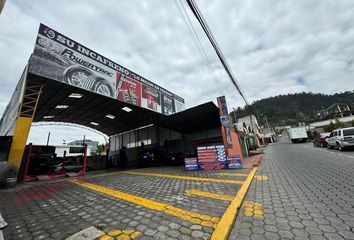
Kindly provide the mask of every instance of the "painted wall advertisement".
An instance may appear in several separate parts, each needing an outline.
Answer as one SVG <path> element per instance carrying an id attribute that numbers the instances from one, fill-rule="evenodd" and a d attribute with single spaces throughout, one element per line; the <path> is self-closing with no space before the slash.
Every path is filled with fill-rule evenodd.
<path id="1" fill-rule="evenodd" d="M 64 82 L 68 84 L 101 94 L 125 102 L 167 115 L 171 114 L 184 110 L 184 99 L 159 86 L 137 74 L 90 49 L 67 37 L 47 26 L 40 24 L 39 30 L 34 51 L 30 59 L 29 72 L 37 75 Z"/>

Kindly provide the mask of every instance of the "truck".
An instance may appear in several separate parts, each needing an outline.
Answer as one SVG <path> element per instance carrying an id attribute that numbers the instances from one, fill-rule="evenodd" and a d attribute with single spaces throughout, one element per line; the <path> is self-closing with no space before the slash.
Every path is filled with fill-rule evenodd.
<path id="1" fill-rule="evenodd" d="M 305 127 L 294 127 L 290 128 L 288 132 L 289 132 L 289 137 L 292 143 L 305 142 L 308 138 L 307 132 Z"/>

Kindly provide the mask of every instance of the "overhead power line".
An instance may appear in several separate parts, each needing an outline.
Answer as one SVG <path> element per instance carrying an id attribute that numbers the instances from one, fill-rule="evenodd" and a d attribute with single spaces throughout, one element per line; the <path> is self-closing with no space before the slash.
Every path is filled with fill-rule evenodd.
<path id="1" fill-rule="evenodd" d="M 174 0 L 180 15 L 186 25 L 188 29 L 192 39 L 195 45 L 199 51 L 202 57 L 202 59 L 207 69 L 209 70 L 211 78 L 213 78 L 216 84 L 225 91 L 226 91 L 227 87 L 220 81 L 219 80 L 211 63 L 207 55 L 198 35 L 184 5 L 182 0 Z"/>
<path id="2" fill-rule="evenodd" d="M 225 70 L 232 83 L 236 89 L 243 99 L 247 106 L 251 107 L 250 106 L 241 88 L 238 83 L 225 58 L 214 37 L 207 24 L 198 7 L 195 3 L 194 0 L 186 0 L 194 15 L 197 19 L 208 38 L 212 45 L 215 51 Z"/>

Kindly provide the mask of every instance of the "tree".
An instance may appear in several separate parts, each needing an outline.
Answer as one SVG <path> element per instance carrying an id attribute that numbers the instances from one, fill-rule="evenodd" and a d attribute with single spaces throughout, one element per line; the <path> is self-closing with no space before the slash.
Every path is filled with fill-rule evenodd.
<path id="1" fill-rule="evenodd" d="M 96 153 L 100 155 L 105 151 L 105 145 L 103 144 L 99 144 L 97 147 Z"/>
<path id="2" fill-rule="evenodd" d="M 345 123 L 342 122 L 337 119 L 336 118 L 335 127 L 338 128 L 343 128 L 347 127 Z"/>
<path id="3" fill-rule="evenodd" d="M 332 132 L 335 128 L 336 130 L 336 126 L 334 122 L 333 124 L 332 120 L 329 125 L 324 126 L 324 130 L 327 132 Z"/>

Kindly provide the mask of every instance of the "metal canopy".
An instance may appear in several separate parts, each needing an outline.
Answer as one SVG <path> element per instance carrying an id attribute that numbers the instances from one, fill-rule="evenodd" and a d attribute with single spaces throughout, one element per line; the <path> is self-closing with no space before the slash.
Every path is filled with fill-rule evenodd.
<path id="1" fill-rule="evenodd" d="M 183 133 L 198 131 L 219 127 L 220 123 L 218 109 L 213 102 L 209 102 L 172 115 L 168 116 L 155 112 L 130 104 L 61 82 L 29 74 L 27 79 L 32 83 L 45 83 L 40 96 L 33 122 L 39 122 L 43 121 L 50 122 L 65 122 L 77 124 L 92 128 L 110 136 L 119 133 L 131 130 L 151 124 L 167 128 L 168 129 Z M 72 93 L 81 94 L 82 98 L 73 98 L 69 97 Z M 128 112 L 121 109 L 128 106 L 132 111 Z M 114 115 L 114 119 L 108 118 L 107 115 Z"/>

